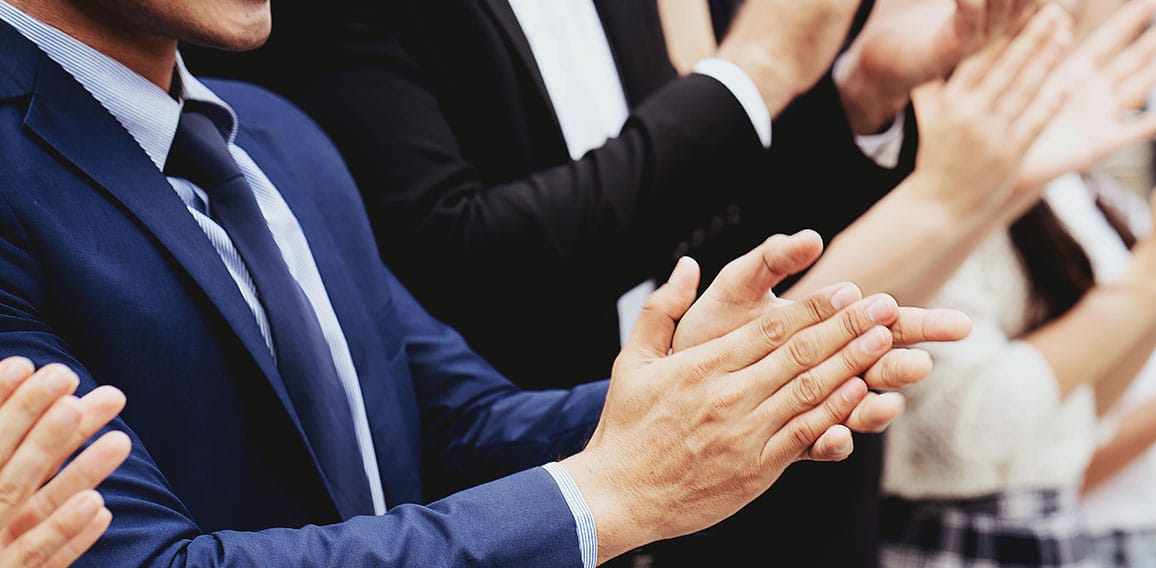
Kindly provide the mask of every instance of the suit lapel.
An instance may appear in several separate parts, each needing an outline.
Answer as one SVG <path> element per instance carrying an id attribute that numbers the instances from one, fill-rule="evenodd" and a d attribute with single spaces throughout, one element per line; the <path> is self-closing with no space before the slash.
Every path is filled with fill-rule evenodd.
<path id="1" fill-rule="evenodd" d="M 42 54 L 33 94 L 25 121 L 26 127 L 57 151 L 61 157 L 119 201 L 156 239 L 204 292 L 254 359 L 300 431 L 301 427 L 276 367 L 252 314 L 219 256 L 162 174 L 139 146 L 117 121 L 63 69 Z"/>
<path id="2" fill-rule="evenodd" d="M 594 0 L 630 106 L 637 105 L 665 83 L 676 78 L 677 74 L 669 60 L 655 0 Z M 514 49 L 514 55 L 524 67 L 535 87 L 549 107 L 552 116 L 557 117 L 532 50 L 518 21 L 507 0 L 484 0 L 483 4 Z"/>
<path id="3" fill-rule="evenodd" d="M 531 81 L 550 111 L 550 116 L 554 119 L 555 127 L 561 136 L 561 127 L 557 120 L 557 114 L 550 97 L 533 52 L 516 16 L 507 0 L 484 0 L 483 4 L 486 8 L 514 50 L 514 56 L 523 67 Z"/>
<path id="4" fill-rule="evenodd" d="M 663 85 L 677 77 L 677 73 L 670 62 L 655 0 L 594 0 L 629 104 L 632 108 L 641 103 L 651 94 Z"/>

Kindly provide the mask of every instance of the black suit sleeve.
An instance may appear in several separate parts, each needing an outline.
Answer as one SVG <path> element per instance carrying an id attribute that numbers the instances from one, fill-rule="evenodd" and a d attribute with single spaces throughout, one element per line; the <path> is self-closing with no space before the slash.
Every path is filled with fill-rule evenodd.
<path id="1" fill-rule="evenodd" d="M 526 272 L 523 267 L 532 266 L 534 273 L 519 281 L 529 286 L 561 276 L 575 279 L 594 272 L 602 282 L 614 276 L 610 292 L 617 293 L 653 272 L 639 257 L 669 257 L 688 223 L 706 210 L 721 210 L 734 185 L 716 186 L 718 172 L 757 162 L 763 152 L 747 114 L 724 86 L 709 77 L 691 76 L 671 82 L 634 109 L 620 135 L 576 161 L 503 182 L 491 182 L 464 155 L 422 72 L 376 12 L 329 16 L 325 25 L 290 29 L 296 21 L 280 22 L 265 61 L 296 62 L 303 72 L 266 78 L 265 82 L 304 108 L 335 140 L 362 190 L 384 254 L 403 273 L 412 273 L 405 265 L 425 262 L 419 271 L 429 274 L 431 258 L 444 267 L 439 277 L 455 277 L 483 270 Z M 322 34 L 310 42 L 298 36 Z M 333 21 L 339 27 L 325 33 Z"/>

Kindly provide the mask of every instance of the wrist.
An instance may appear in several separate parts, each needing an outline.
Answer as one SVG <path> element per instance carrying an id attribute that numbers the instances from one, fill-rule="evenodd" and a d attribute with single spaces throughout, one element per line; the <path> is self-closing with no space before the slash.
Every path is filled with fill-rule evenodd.
<path id="1" fill-rule="evenodd" d="M 957 225 L 964 225 L 976 222 L 982 222 L 998 215 L 1003 201 L 992 198 L 983 199 L 973 188 L 964 186 L 957 177 L 948 172 L 940 172 L 934 168 L 918 165 L 912 173 L 894 192 L 906 195 L 917 204 L 919 208 L 941 221 Z"/>
<path id="2" fill-rule="evenodd" d="M 718 58 L 726 60 L 738 66 L 749 76 L 758 89 L 772 118 L 777 118 L 790 102 L 809 88 L 788 66 L 782 63 L 786 58 L 774 56 L 764 48 L 750 42 L 734 41 L 724 41 L 716 54 Z"/>
<path id="3" fill-rule="evenodd" d="M 857 135 L 869 135 L 881 133 L 887 127 L 897 114 L 906 107 L 910 99 L 910 90 L 887 88 L 888 82 L 875 80 L 861 63 L 858 51 L 853 49 L 842 55 L 836 60 L 832 73 L 843 107 L 853 132 Z"/>
<path id="4" fill-rule="evenodd" d="M 587 450 L 558 462 L 570 475 L 587 505 L 594 519 L 597 537 L 598 564 L 661 538 L 651 533 L 651 527 L 661 526 L 653 520 L 643 517 L 646 513 L 654 510 L 632 498 L 632 493 L 622 479 L 609 483 L 613 469 L 602 463 Z"/>

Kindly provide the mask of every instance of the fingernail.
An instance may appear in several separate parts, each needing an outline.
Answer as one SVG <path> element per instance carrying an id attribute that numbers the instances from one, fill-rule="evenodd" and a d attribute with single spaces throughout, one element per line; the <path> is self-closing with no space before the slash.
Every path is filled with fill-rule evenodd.
<path id="1" fill-rule="evenodd" d="M 7 389 L 15 388 L 26 376 L 25 371 L 27 370 L 20 360 L 12 359 L 6 359 L 0 363 L 0 380 Z"/>
<path id="2" fill-rule="evenodd" d="M 678 259 L 674 268 L 668 280 L 670 282 L 674 281 L 684 272 L 688 269 L 692 259 L 688 256 L 683 256 Z"/>
<path id="3" fill-rule="evenodd" d="M 973 324 L 971 318 L 966 313 L 954 310 L 947 310 L 943 312 L 942 320 L 943 324 L 951 328 L 966 329 L 970 330 Z"/>
<path id="4" fill-rule="evenodd" d="M 52 368 L 46 372 L 43 379 L 46 387 L 53 393 L 64 393 L 70 386 L 71 378 L 67 372 L 59 368 Z"/>
<path id="5" fill-rule="evenodd" d="M 860 347 L 865 353 L 874 354 L 879 352 L 886 348 L 887 344 L 887 338 L 883 328 L 879 327 L 874 327 L 860 338 Z"/>
<path id="6" fill-rule="evenodd" d="M 838 455 L 844 455 L 849 453 L 852 448 L 851 444 L 847 443 L 843 443 L 831 449 Z"/>
<path id="7" fill-rule="evenodd" d="M 836 310 L 840 310 L 850 305 L 858 300 L 860 295 L 858 289 L 854 286 L 850 284 L 845 284 L 838 289 L 832 294 L 831 299 L 832 305 Z"/>
<path id="8" fill-rule="evenodd" d="M 77 506 L 77 509 L 80 514 L 86 516 L 95 515 L 99 508 L 103 506 L 103 500 L 99 494 L 93 490 L 85 494 L 80 500 Z"/>
<path id="9" fill-rule="evenodd" d="M 809 239 L 819 234 L 815 231 L 810 229 L 805 229 L 794 233 L 796 234 L 791 235 L 791 240 L 800 240 Z"/>
<path id="10" fill-rule="evenodd" d="M 840 391 L 840 396 L 844 402 L 857 402 L 859 395 L 857 385 L 846 385 Z"/>
<path id="11" fill-rule="evenodd" d="M 876 323 L 882 323 L 889 320 L 894 316 L 895 310 L 895 305 L 889 296 L 881 296 L 872 300 L 867 307 L 867 315 Z"/>

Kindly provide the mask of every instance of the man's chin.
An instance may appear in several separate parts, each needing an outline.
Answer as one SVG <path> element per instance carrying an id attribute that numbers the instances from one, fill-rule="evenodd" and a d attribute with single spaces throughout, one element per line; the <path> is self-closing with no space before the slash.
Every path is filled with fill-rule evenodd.
<path id="1" fill-rule="evenodd" d="M 260 32 L 231 35 L 216 35 L 205 37 L 189 38 L 187 42 L 196 46 L 232 52 L 241 52 L 253 50 L 259 48 L 265 44 L 269 37 L 269 30 Z"/>

